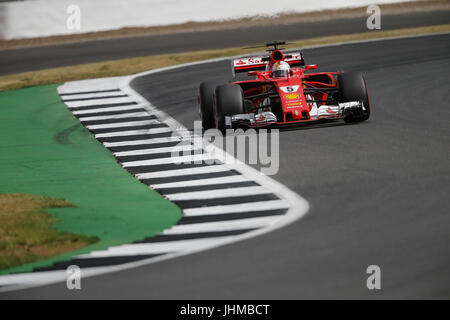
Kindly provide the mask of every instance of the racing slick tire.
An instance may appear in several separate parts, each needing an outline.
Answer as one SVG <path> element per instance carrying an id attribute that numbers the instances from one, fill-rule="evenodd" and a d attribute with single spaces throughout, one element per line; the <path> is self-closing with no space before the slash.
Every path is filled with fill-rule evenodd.
<path id="1" fill-rule="evenodd" d="M 370 105 L 369 96 L 366 83 L 364 78 L 361 72 L 351 72 L 347 73 L 342 73 L 338 75 L 338 83 L 340 88 L 341 96 L 341 102 L 360 101 L 364 103 L 365 110 L 362 110 L 362 113 L 350 113 L 343 118 L 346 123 L 350 123 L 359 122 L 367 120 L 370 116 Z"/>
<path id="2" fill-rule="evenodd" d="M 206 130 L 211 128 L 215 128 L 214 105 L 214 93 L 218 83 L 212 82 L 202 82 L 200 85 L 198 98 L 200 113 L 202 124 L 203 129 Z"/>
<path id="3" fill-rule="evenodd" d="M 225 117 L 230 117 L 237 114 L 244 114 L 244 108 L 243 93 L 242 89 L 239 85 L 235 84 L 225 84 L 217 87 L 215 91 L 215 122 L 216 128 L 220 130 L 223 133 L 225 133 L 227 128 L 226 121 Z"/>

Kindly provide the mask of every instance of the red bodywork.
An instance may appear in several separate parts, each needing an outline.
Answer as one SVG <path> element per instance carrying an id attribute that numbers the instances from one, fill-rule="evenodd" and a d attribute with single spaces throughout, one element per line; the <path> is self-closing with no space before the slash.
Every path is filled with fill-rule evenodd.
<path id="1" fill-rule="evenodd" d="M 254 109 L 264 108 L 264 101 L 268 95 L 273 97 L 273 100 L 277 101 L 277 106 L 272 106 L 272 112 L 276 113 L 278 121 L 276 124 L 281 125 L 312 121 L 325 118 L 329 119 L 338 118 L 342 116 L 329 108 L 327 116 L 311 116 L 310 113 L 314 103 L 318 107 L 325 105 L 339 89 L 336 81 L 336 77 L 340 72 L 335 72 L 305 73 L 306 70 L 316 69 L 317 65 L 308 65 L 304 66 L 302 57 L 300 53 L 286 56 L 279 50 L 274 50 L 270 56 L 270 60 L 264 62 L 261 57 L 241 59 L 234 61 L 234 72 L 247 72 L 248 76 L 255 76 L 255 80 L 238 81 L 233 83 L 240 85 L 243 91 L 244 100 L 249 99 L 253 105 Z M 271 72 L 266 70 L 271 70 L 273 64 L 278 61 L 285 61 L 291 65 L 291 71 L 289 76 L 285 78 L 271 78 Z M 247 102 L 247 112 L 253 112 L 249 102 Z M 264 126 L 264 123 L 255 123 L 251 126 Z M 278 94 L 278 99 L 274 96 Z"/>

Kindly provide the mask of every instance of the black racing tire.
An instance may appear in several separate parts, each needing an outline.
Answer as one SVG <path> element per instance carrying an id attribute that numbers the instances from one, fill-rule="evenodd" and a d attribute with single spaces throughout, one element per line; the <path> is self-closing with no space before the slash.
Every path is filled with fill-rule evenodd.
<path id="1" fill-rule="evenodd" d="M 365 110 L 363 110 L 362 114 L 350 114 L 344 117 L 344 121 L 348 123 L 360 122 L 369 119 L 371 110 L 369 96 L 367 86 L 364 78 L 361 72 L 350 72 L 348 73 L 342 73 L 338 75 L 338 82 L 340 90 L 341 96 L 341 102 L 360 101 L 364 103 Z"/>
<path id="2" fill-rule="evenodd" d="M 242 89 L 239 85 L 235 84 L 225 84 L 217 87 L 215 91 L 215 127 L 225 134 L 226 128 L 225 117 L 244 113 L 244 108 L 243 93 Z"/>
<path id="3" fill-rule="evenodd" d="M 204 130 L 210 129 L 211 128 L 215 128 L 214 100 L 214 95 L 217 84 L 216 82 L 202 82 L 199 87 L 198 98 L 199 107 L 200 115 L 202 122 L 202 126 Z"/>

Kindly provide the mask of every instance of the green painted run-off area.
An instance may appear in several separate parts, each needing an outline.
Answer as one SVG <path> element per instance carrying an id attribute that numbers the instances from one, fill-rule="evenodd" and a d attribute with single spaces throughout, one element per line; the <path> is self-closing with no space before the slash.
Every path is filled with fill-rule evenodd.
<path id="1" fill-rule="evenodd" d="M 56 91 L 57 85 L 49 85 L 4 92 L 0 92 L 0 193 L 27 193 L 66 199 L 78 207 L 46 209 L 60 220 L 53 226 L 62 231 L 99 237 L 99 242 L 84 248 L 54 258 L 0 271 L 0 274 L 29 271 L 36 267 L 49 265 L 56 261 L 66 260 L 75 255 L 144 239 L 172 226 L 181 218 L 181 212 L 179 208 L 140 182 L 118 164 L 112 154 L 86 130 L 61 101 Z"/>

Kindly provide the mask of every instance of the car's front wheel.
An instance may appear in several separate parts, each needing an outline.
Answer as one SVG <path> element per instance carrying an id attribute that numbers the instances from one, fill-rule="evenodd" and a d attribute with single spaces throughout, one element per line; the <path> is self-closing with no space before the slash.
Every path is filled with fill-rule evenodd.
<path id="1" fill-rule="evenodd" d="M 227 126 L 226 117 L 230 117 L 237 114 L 243 114 L 244 112 L 243 92 L 241 87 L 236 84 L 225 84 L 217 87 L 215 91 L 215 122 L 216 128 L 225 133 Z"/>
<path id="2" fill-rule="evenodd" d="M 214 106 L 214 93 L 218 83 L 212 82 L 201 82 L 199 89 L 198 100 L 203 129 L 206 130 L 215 127 Z"/>
<path id="3" fill-rule="evenodd" d="M 364 110 L 359 114 L 351 113 L 344 117 L 344 121 L 348 123 L 366 121 L 370 116 L 370 105 L 369 96 L 366 83 L 364 78 L 361 72 L 352 72 L 348 73 L 342 73 L 338 75 L 338 82 L 340 90 L 341 96 L 341 102 L 361 101 L 364 105 Z"/>

